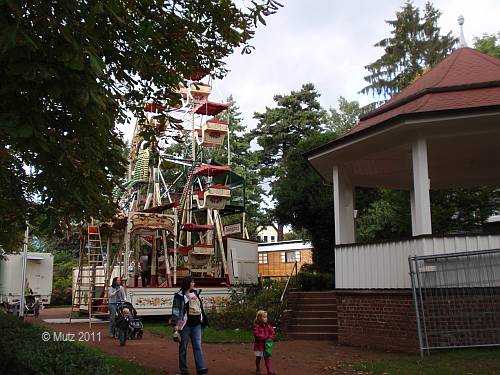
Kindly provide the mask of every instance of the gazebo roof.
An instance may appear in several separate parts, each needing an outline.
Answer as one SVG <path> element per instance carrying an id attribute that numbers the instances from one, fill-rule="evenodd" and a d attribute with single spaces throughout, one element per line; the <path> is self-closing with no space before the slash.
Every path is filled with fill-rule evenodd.
<path id="1" fill-rule="evenodd" d="M 500 164 L 498 145 L 500 141 L 500 60 L 469 48 L 459 48 L 440 63 L 382 106 L 364 116 L 352 130 L 340 137 L 305 154 L 311 164 L 327 183 L 332 181 L 332 165 L 342 166 L 344 175 L 348 175 L 352 184 L 356 186 L 381 187 L 407 189 L 412 186 L 412 146 L 417 138 L 426 138 L 431 188 L 458 187 L 500 184 L 500 172 L 490 166 Z"/>
<path id="2" fill-rule="evenodd" d="M 470 48 L 459 48 L 452 53 L 436 66 L 383 105 L 364 116 L 357 125 L 342 137 L 346 137 L 357 132 L 382 123 L 395 117 L 407 114 L 423 112 L 431 112 L 443 110 L 462 109 L 500 105 L 500 59 L 488 55 Z"/>

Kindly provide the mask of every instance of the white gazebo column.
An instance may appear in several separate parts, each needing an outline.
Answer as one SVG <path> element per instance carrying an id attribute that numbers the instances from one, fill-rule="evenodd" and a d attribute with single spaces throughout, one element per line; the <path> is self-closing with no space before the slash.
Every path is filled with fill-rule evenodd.
<path id="1" fill-rule="evenodd" d="M 335 230 L 335 242 L 337 245 L 351 243 L 355 242 L 354 209 L 354 189 L 348 178 L 339 166 L 335 165 L 333 168 L 334 210 Z"/>
<path id="2" fill-rule="evenodd" d="M 432 234 L 430 199 L 430 195 L 429 190 L 430 188 L 428 170 L 427 147 L 426 139 L 420 138 L 413 143 L 412 148 L 413 180 L 413 188 L 410 195 L 411 196 L 412 222 L 412 232 L 413 236 L 416 236 L 424 234 Z"/>

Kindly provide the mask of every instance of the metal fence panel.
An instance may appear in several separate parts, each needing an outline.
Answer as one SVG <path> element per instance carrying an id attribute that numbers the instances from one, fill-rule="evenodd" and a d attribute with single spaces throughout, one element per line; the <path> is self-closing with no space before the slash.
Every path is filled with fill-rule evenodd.
<path id="1" fill-rule="evenodd" d="M 450 348 L 492 346 L 500 346 L 500 249 L 422 256 L 409 256 L 410 275 L 414 297 L 421 354 L 430 350 Z"/>

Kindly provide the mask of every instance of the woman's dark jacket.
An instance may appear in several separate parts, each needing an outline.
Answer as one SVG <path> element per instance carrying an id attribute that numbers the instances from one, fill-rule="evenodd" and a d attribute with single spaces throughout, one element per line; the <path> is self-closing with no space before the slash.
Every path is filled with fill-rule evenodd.
<path id="1" fill-rule="evenodd" d="M 174 294 L 171 317 L 171 324 L 175 325 L 180 320 L 187 320 L 187 314 L 188 312 L 186 308 L 186 303 L 184 297 L 184 293 L 182 289 Z M 208 319 L 205 312 L 201 298 L 200 299 L 201 290 L 194 289 L 194 292 L 200 301 L 202 320 L 201 324 L 202 328 L 208 326 Z"/>

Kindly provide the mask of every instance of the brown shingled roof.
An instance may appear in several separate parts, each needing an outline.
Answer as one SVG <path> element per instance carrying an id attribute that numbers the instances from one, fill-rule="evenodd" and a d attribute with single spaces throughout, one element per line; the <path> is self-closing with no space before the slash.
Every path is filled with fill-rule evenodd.
<path id="1" fill-rule="evenodd" d="M 446 110 L 461 109 L 500 105 L 500 59 L 493 57 L 470 48 L 461 48 L 454 51 L 436 66 L 383 105 L 361 118 L 360 122 L 352 129 L 340 138 L 343 138 L 401 115 Z"/>

